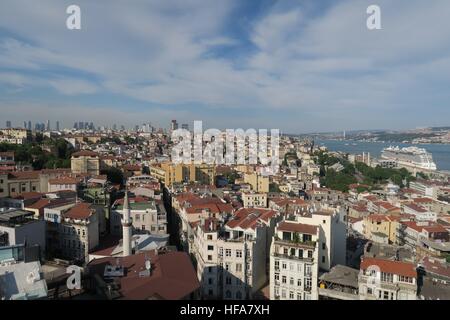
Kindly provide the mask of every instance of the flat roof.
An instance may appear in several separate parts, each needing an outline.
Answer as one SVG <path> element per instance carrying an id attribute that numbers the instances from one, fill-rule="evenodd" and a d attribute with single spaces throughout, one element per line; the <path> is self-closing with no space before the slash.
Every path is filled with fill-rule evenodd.
<path id="1" fill-rule="evenodd" d="M 15 219 L 22 217 L 32 216 L 34 214 L 31 212 L 18 209 L 9 209 L 5 211 L 0 211 L 0 222 L 10 222 Z"/>
<path id="2" fill-rule="evenodd" d="M 340 285 L 354 288 L 358 288 L 358 278 L 359 270 L 355 269 L 342 265 L 335 265 L 329 272 L 325 273 L 321 276 L 320 275 L 320 280 Z"/>

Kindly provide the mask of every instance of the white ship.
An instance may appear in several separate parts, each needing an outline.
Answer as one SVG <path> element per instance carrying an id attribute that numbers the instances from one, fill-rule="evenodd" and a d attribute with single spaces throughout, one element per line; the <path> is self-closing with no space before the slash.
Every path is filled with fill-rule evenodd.
<path id="1" fill-rule="evenodd" d="M 428 152 L 423 148 L 411 147 L 399 148 L 398 146 L 394 147 L 391 146 L 382 150 L 381 157 L 383 159 L 397 162 L 397 166 L 402 166 L 434 171 L 437 170 L 436 164 L 433 162 L 432 154 Z"/>

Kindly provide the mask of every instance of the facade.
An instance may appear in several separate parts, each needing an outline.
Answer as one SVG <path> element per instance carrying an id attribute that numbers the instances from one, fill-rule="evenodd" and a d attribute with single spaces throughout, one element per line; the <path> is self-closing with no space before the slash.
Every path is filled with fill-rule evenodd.
<path id="1" fill-rule="evenodd" d="M 55 225 L 59 241 L 57 245 L 62 258 L 70 260 L 84 261 L 88 261 L 88 253 L 99 245 L 99 227 L 98 218 L 95 210 L 91 208 L 90 204 L 86 203 L 78 203 L 65 212 L 62 213 L 61 221 Z"/>
<path id="2" fill-rule="evenodd" d="M 193 182 L 197 182 L 201 184 L 212 185 L 215 183 L 215 177 L 216 171 L 214 165 L 200 164 L 199 165 L 193 164 L 185 165 L 187 164 L 176 164 L 168 162 L 152 165 L 150 167 L 150 174 L 157 179 L 167 186 L 171 186 L 175 183 Z"/>
<path id="3" fill-rule="evenodd" d="M 246 173 L 244 176 L 244 183 L 248 183 L 252 186 L 252 190 L 259 193 L 268 193 L 269 191 L 269 177 L 267 176 L 263 176 L 257 173 Z"/>
<path id="4" fill-rule="evenodd" d="M 17 209 L 8 209 L 0 212 L 0 246 L 10 246 L 22 244 L 26 244 L 28 246 L 38 245 L 40 248 L 41 255 L 45 254 L 46 246 L 45 236 L 46 230 L 45 222 L 41 220 L 37 220 L 33 219 L 33 213 Z"/>
<path id="5" fill-rule="evenodd" d="M 83 150 L 78 152 L 73 153 L 71 159 L 71 169 L 73 173 L 77 174 L 81 174 L 100 175 L 100 160 L 99 155 L 95 152 L 87 150 Z"/>
<path id="6" fill-rule="evenodd" d="M 318 262 L 320 238 L 319 227 L 300 223 L 293 221 L 283 221 L 278 224 L 272 242 L 270 253 L 270 300 L 318 300 L 318 290 L 317 286 L 318 278 Z"/>
<path id="7" fill-rule="evenodd" d="M 206 299 L 252 299 L 268 280 L 268 261 L 270 242 L 278 213 L 272 210 L 262 209 L 239 209 L 227 223 L 214 218 L 202 219 L 196 227 L 193 237 L 193 245 L 190 252 L 197 264 L 197 275 L 201 285 L 200 290 L 200 296 Z"/>
<path id="8" fill-rule="evenodd" d="M 407 262 L 379 259 L 381 258 L 363 257 L 358 278 L 359 286 L 359 295 L 361 300 L 416 300 L 417 288 L 417 273 L 415 264 Z"/>
<path id="9" fill-rule="evenodd" d="M 167 234 L 167 214 L 163 205 L 162 202 L 142 197 L 129 198 L 129 206 L 130 214 L 133 230 L 138 233 L 161 234 L 159 235 Z M 121 226 L 121 222 L 124 212 L 124 200 L 123 199 L 116 201 L 111 210 L 110 226 L 111 234 L 116 235 L 120 235 L 122 230 Z"/>
<path id="10" fill-rule="evenodd" d="M 267 206 L 267 194 L 265 193 L 245 192 L 243 192 L 241 196 L 242 198 L 243 206 L 246 208 L 250 208 L 257 207 L 266 208 Z"/>

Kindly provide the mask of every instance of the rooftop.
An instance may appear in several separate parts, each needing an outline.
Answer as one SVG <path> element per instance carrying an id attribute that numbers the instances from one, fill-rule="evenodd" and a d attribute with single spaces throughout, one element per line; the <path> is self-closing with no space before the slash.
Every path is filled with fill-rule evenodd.
<path id="1" fill-rule="evenodd" d="M 103 278 L 105 267 L 109 265 L 116 265 L 117 261 L 124 269 L 124 276 L 115 278 L 115 282 L 118 286 L 119 299 L 132 300 L 162 299 L 165 300 L 177 300 L 185 298 L 198 289 L 200 285 L 196 273 L 188 255 L 184 252 L 169 252 L 162 254 L 156 254 L 152 252 L 148 252 L 119 258 L 106 258 L 96 259 L 87 264 L 92 275 L 96 274 Z M 140 272 L 145 271 L 145 264 L 147 256 L 151 261 L 151 274 L 148 276 L 142 276 Z"/>

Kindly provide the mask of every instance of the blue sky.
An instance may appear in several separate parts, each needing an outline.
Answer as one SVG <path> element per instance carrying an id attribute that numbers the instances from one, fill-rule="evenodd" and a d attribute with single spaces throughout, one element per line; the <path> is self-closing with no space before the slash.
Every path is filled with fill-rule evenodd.
<path id="1" fill-rule="evenodd" d="M 222 1 L 192 0 L 131 1 L 84 1 L 80 0 L 62 1 L 2 0 L 0 6 L 0 126 L 8 119 L 18 126 L 25 120 L 60 122 L 68 127 L 78 120 L 94 121 L 98 125 L 122 124 L 130 126 L 147 122 L 166 127 L 172 118 L 182 123 L 203 120 L 204 127 L 231 128 L 277 128 L 289 133 L 361 129 L 402 129 L 426 126 L 449 125 L 450 113 L 450 2 L 446 0 L 344 0 L 340 1 L 320 0 L 275 1 L 271 0 L 226 0 Z M 369 31 L 366 27 L 366 7 L 375 3 L 381 7 L 383 30 Z M 66 29 L 66 7 L 72 4 L 80 5 L 82 14 L 82 30 L 75 31 Z"/>

